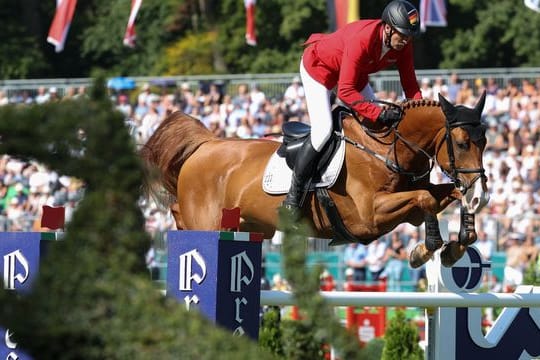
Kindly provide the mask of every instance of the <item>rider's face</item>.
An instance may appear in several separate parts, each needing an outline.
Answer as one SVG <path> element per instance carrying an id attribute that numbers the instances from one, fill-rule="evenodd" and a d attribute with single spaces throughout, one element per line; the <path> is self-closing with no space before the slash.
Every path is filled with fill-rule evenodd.
<path id="1" fill-rule="evenodd" d="M 390 27 L 389 25 L 386 25 L 387 29 L 386 34 L 390 34 L 391 30 L 393 30 L 390 39 L 390 46 L 395 50 L 401 51 L 410 41 L 412 41 L 412 36 L 407 36 Z"/>

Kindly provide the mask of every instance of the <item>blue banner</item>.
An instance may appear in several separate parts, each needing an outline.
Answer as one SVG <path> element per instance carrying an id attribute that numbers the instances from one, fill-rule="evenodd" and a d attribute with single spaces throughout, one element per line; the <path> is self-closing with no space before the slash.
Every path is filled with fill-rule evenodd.
<path id="1" fill-rule="evenodd" d="M 188 310 L 197 309 L 208 318 L 218 324 L 230 330 L 236 335 L 240 336 L 247 335 L 256 340 L 258 336 L 260 303 L 261 255 L 261 243 L 257 241 L 250 241 L 249 234 L 244 233 L 189 231 L 170 231 L 167 238 L 168 246 L 167 295 L 176 298 L 186 306 Z"/>

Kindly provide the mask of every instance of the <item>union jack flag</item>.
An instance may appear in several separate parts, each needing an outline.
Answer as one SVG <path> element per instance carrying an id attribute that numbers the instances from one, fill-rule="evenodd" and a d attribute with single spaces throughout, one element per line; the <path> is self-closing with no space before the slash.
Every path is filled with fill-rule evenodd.
<path id="1" fill-rule="evenodd" d="M 443 27 L 447 26 L 447 16 L 446 5 L 445 0 L 421 0 L 420 3 L 421 31 L 426 31 L 426 27 L 429 26 Z"/>

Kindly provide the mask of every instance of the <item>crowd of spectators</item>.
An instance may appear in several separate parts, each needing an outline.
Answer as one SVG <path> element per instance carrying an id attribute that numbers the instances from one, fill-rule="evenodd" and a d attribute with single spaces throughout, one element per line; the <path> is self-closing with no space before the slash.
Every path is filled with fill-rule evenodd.
<path id="1" fill-rule="evenodd" d="M 273 98 L 269 100 L 258 84 L 239 84 L 234 94 L 227 94 L 221 87 L 213 83 L 206 86 L 199 86 L 195 91 L 192 84 L 182 83 L 178 90 L 174 89 L 168 92 L 165 88 L 160 94 L 152 92 L 150 84 L 144 84 L 141 92 L 137 94 L 136 101 L 132 104 L 127 94 L 123 93 L 116 95 L 117 101 L 117 108 L 126 115 L 127 122 L 137 143 L 142 144 L 146 141 L 165 117 L 175 111 L 181 111 L 200 120 L 204 125 L 219 137 L 260 138 L 280 132 L 282 123 L 289 121 L 308 121 L 305 104 L 303 89 L 299 77 L 295 77 L 279 99 Z"/>
<path id="2" fill-rule="evenodd" d="M 540 79 L 512 81 L 500 86 L 493 78 L 479 78 L 473 81 L 459 79 L 458 74 L 453 74 L 448 78 L 420 79 L 420 87 L 424 98 L 437 100 L 440 93 L 454 103 L 473 107 L 483 90 L 487 92 L 483 116 L 487 129 L 487 143 L 484 161 L 491 197 L 489 204 L 477 218 L 477 230 L 482 240 L 478 242 L 487 261 L 494 251 L 506 251 L 507 259 L 504 281 L 514 286 L 522 281 L 523 274 L 530 264 L 537 263 L 540 240 L 540 163 Z M 233 93 L 227 93 L 219 83 L 204 84 L 184 83 L 177 87 L 158 87 L 147 84 L 136 90 L 111 92 L 111 97 L 117 110 L 125 114 L 126 123 L 136 144 L 142 145 L 168 114 L 178 110 L 197 118 L 218 137 L 257 138 L 272 137 L 280 132 L 282 124 L 288 121 L 309 122 L 302 85 L 298 77 L 294 77 L 281 96 L 268 97 L 257 83 L 238 85 Z M 5 155 L 0 160 L 0 224 L 3 230 L 31 230 L 36 228 L 42 205 L 67 206 L 67 220 L 82 195 L 83 187 L 80 181 L 49 171 L 45 166 L 32 162 L 27 162 Z M 408 252 L 416 241 L 422 241 L 422 229 L 403 224 L 394 231 L 397 235 L 386 236 L 377 242 L 377 249 L 370 250 L 380 259 L 365 266 L 373 278 L 394 276 L 407 269 L 387 269 L 394 236 Z M 28 104 L 55 101 L 86 96 L 85 88 L 67 88 L 61 97 L 55 88 L 40 87 L 34 97 L 24 91 L 10 98 L 0 90 L 0 106 L 11 103 Z M 151 203 L 143 202 L 143 208 L 147 221 L 147 229 L 154 234 L 162 233 L 174 226 L 170 216 Z M 444 215 L 449 218 L 448 230 L 452 237 L 459 229 L 458 207 L 449 207 Z M 389 101 L 401 101 L 400 95 L 394 92 L 378 91 L 377 98 Z M 440 171 L 433 171 L 431 175 L 434 182 L 448 181 Z M 410 276 L 417 281 L 421 276 L 421 269 Z M 404 257 L 400 249 L 394 256 Z"/>

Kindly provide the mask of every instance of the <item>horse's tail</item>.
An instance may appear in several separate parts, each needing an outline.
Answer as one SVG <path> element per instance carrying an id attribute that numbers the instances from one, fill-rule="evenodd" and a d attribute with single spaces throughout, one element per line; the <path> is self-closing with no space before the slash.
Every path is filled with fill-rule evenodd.
<path id="1" fill-rule="evenodd" d="M 176 201 L 177 189 L 177 178 L 180 170 L 186 160 L 204 143 L 216 137 L 198 120 L 184 113 L 177 111 L 168 116 L 159 126 L 140 150 L 140 155 L 145 166 L 145 177 L 143 183 L 143 193 L 147 196 L 154 198 L 161 205 L 168 206 Z M 167 192 L 162 192 L 163 187 Z"/>

